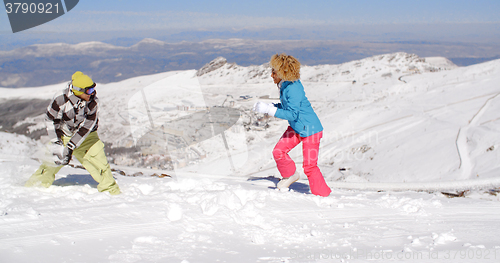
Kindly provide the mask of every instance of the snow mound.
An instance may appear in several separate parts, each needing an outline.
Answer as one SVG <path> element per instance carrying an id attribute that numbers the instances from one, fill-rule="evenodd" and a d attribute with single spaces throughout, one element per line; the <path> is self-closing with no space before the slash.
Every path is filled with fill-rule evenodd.
<path id="1" fill-rule="evenodd" d="M 37 149 L 37 148 L 41 146 L 41 143 L 33 140 L 25 136 L 10 133 L 0 132 L 0 154 L 1 158 L 26 158 L 33 155 Z"/>

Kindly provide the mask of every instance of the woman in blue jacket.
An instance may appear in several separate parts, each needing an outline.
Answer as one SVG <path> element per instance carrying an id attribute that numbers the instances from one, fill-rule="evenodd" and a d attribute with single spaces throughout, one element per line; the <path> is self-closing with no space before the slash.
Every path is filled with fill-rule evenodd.
<path id="1" fill-rule="evenodd" d="M 295 163 L 287 153 L 302 142 L 303 152 L 303 166 L 304 172 L 308 178 L 311 191 L 313 194 L 321 196 L 328 196 L 331 190 L 326 183 L 322 174 L 317 164 L 320 140 L 322 138 L 323 128 L 320 121 L 305 94 L 304 88 L 299 80 L 300 76 L 300 62 L 294 57 L 284 54 L 279 55 L 277 54 L 272 56 L 270 63 L 272 70 L 271 76 L 274 82 L 278 86 L 280 93 L 280 103 L 276 104 L 267 104 L 263 102 L 257 102 L 254 106 L 254 111 L 263 113 L 283 119 L 288 120 L 289 126 L 278 142 L 273 151 L 273 156 L 275 160 L 279 171 L 283 178 L 277 185 L 277 189 L 285 189 L 298 180 L 300 176 L 296 170 Z"/>

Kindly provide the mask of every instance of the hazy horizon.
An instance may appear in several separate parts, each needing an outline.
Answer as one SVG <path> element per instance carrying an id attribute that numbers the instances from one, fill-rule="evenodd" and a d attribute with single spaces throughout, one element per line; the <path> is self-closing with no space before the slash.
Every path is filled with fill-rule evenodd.
<path id="1" fill-rule="evenodd" d="M 225 56 L 229 62 L 242 65 L 261 64 L 267 62 L 272 53 L 290 52 L 309 65 L 328 64 L 337 64 L 381 54 L 400 52 L 412 53 L 421 57 L 438 56 L 448 58 L 460 67 L 500 58 L 500 2 L 491 0 L 467 1 L 446 0 L 438 1 L 424 0 L 411 2 L 391 0 L 372 1 L 366 0 L 340 1 L 329 0 L 293 1 L 231 1 L 227 0 L 213 1 L 150 1 L 110 0 L 106 1 L 88 0 L 79 2 L 71 11 L 56 19 L 36 27 L 12 34 L 6 12 L 0 12 L 0 66 L 0 82 L 11 83 L 11 79 L 27 79 L 27 74 L 35 76 L 50 67 L 53 76 L 70 67 L 87 68 L 94 62 L 102 60 L 122 62 L 112 66 L 127 68 L 133 76 L 166 70 L 198 69 L 218 56 Z M 38 54 L 8 53 L 14 50 L 37 44 L 65 43 L 70 44 L 97 41 L 122 47 L 131 47 L 147 37 L 169 43 L 187 43 L 182 46 L 177 45 L 169 50 L 157 48 L 140 52 L 102 54 L 84 53 L 70 56 L 61 51 L 48 57 Z M 228 46 L 221 49 L 202 42 L 213 38 L 228 41 L 235 38 L 244 40 L 245 47 Z M 139 70 L 136 63 L 138 59 L 143 62 Z M 272 47 L 264 43 L 270 40 L 274 41 Z M 24 85 L 27 80 L 14 85 Z M 80 61 L 76 66 L 74 60 Z"/>

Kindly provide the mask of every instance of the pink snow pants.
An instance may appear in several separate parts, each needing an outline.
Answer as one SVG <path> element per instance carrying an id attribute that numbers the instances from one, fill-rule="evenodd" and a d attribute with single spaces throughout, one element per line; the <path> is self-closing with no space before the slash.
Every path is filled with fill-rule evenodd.
<path id="1" fill-rule="evenodd" d="M 331 189 L 327 185 L 321 172 L 317 165 L 319 150 L 320 139 L 322 138 L 322 132 L 317 133 L 307 137 L 301 137 L 289 126 L 278 142 L 273 150 L 273 156 L 276 162 L 279 171 L 283 178 L 287 178 L 291 176 L 295 173 L 296 169 L 295 163 L 288 154 L 295 146 L 302 142 L 303 152 L 303 166 L 304 172 L 308 178 L 310 187 L 312 194 L 326 197 L 331 193 Z"/>

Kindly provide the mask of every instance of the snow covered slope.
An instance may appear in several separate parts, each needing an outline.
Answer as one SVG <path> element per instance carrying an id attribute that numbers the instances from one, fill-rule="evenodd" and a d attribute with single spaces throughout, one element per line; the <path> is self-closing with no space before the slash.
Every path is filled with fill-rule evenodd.
<path id="1" fill-rule="evenodd" d="M 250 109 L 257 100 L 276 101 L 279 93 L 269 78 L 270 70 L 267 66 L 241 67 L 219 59 L 203 70 L 168 72 L 97 86 L 101 103 L 100 137 L 115 149 L 139 148 L 148 160 L 143 166 L 160 169 L 174 177 L 125 176 L 114 172 L 123 194 L 116 196 L 97 192 L 96 184 L 86 171 L 68 166 L 59 171 L 53 186 L 46 189 L 22 187 L 39 164 L 34 158 L 44 144 L 20 135 L 0 133 L 0 262 L 374 262 L 497 262 L 500 257 L 499 237 L 493 229 L 500 227 L 500 203 L 496 193 L 478 189 L 498 180 L 499 138 L 500 60 L 463 68 L 455 67 L 442 58 L 425 59 L 402 53 L 374 57 L 339 65 L 328 65 L 302 68 L 302 77 L 306 92 L 325 127 L 325 136 L 322 142 L 319 165 L 333 190 L 327 198 L 310 195 L 305 176 L 285 192 L 275 190 L 278 174 L 270 152 L 288 124 L 284 121 L 253 114 Z M 46 87 L 0 90 L 0 99 L 51 98 L 54 92 L 65 85 L 61 84 Z M 135 166 L 144 157 L 116 152 L 110 156 L 121 170 L 126 165 Z M 446 187 L 451 189 L 468 188 L 464 198 L 449 199 L 440 193 L 428 193 Z M 399 190 L 428 188 L 429 192 L 378 192 L 379 188 Z M 290 153 L 301 169 L 301 153 L 299 147 Z M 43 128 L 32 118 L 24 120 L 32 130 Z M 154 170 L 128 167 L 146 175 Z"/>
<path id="2" fill-rule="evenodd" d="M 329 180 L 385 182 L 428 182 L 486 178 L 495 177 L 498 170 L 498 151 L 494 150 L 498 142 L 496 138 L 499 117 L 495 107 L 496 96 L 500 91 L 497 85 L 500 60 L 464 68 L 458 68 L 442 57 L 426 59 L 403 53 L 396 53 L 369 58 L 340 65 L 330 65 L 302 68 L 301 75 L 307 94 L 325 127 L 325 135 L 322 143 L 320 164 Z M 240 102 L 247 107 L 262 97 L 278 98 L 278 93 L 269 80 L 270 69 L 265 65 L 245 68 L 230 64 L 219 63 L 217 68 L 200 76 L 200 82 L 209 94 L 228 94 L 236 98 L 243 94 L 252 97 L 247 103 Z M 280 127 L 268 129 L 265 136 L 272 148 L 287 122 L 277 120 L 270 123 Z M 300 151 L 291 152 L 296 159 L 300 159 Z M 274 164 L 271 160 L 266 168 Z"/>
<path id="3" fill-rule="evenodd" d="M 319 164 L 329 181 L 363 182 L 443 182 L 457 180 L 474 180 L 496 177 L 499 167 L 497 163 L 499 142 L 496 135 L 499 129 L 497 105 L 499 60 L 459 69 L 444 58 L 423 58 L 403 52 L 378 56 L 339 65 L 304 66 L 301 75 L 307 94 L 325 127 Z M 286 128 L 288 122 L 272 118 L 261 120 L 249 110 L 255 102 L 260 100 L 277 102 L 278 92 L 270 80 L 270 69 L 267 65 L 244 67 L 227 63 L 224 58 L 218 58 L 199 71 L 168 72 L 99 86 L 98 94 L 102 103 L 100 115 L 100 132 L 102 140 L 116 148 L 126 149 L 138 145 L 138 139 L 154 136 L 148 131 L 156 129 L 175 137 L 163 141 L 182 140 L 170 151 L 175 158 L 167 161 L 165 152 L 152 151 L 169 164 L 148 164 L 150 168 L 160 167 L 191 171 L 202 169 L 209 173 L 244 175 L 266 170 L 270 176 L 278 176 L 271 155 L 271 149 Z M 225 132 L 199 137 L 196 132 L 216 122 L 220 125 L 227 121 L 224 116 L 207 121 L 200 113 L 214 107 L 224 107 L 240 113 L 240 118 L 224 128 Z M 28 98 L 51 97 L 55 89 L 63 88 L 63 84 L 36 89 L 45 93 L 31 92 L 35 88 L 2 90 L 2 98 Z M 137 166 L 135 155 L 110 154 L 116 164 Z M 290 153 L 300 166 L 300 147 Z M 34 124 L 31 129 L 44 128 Z"/>

